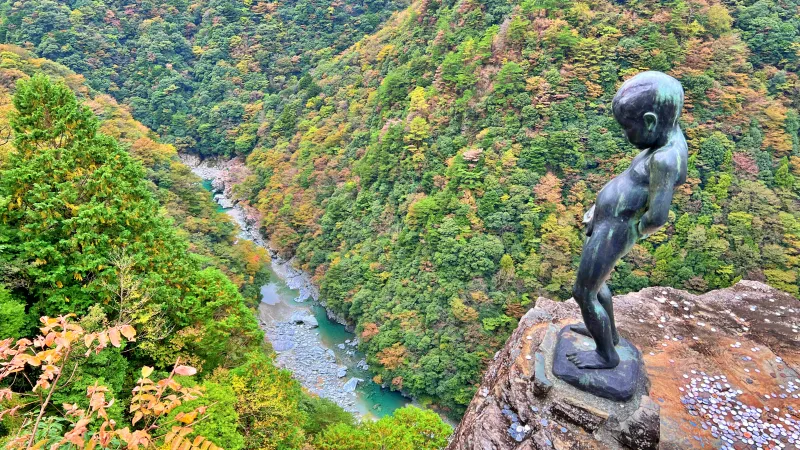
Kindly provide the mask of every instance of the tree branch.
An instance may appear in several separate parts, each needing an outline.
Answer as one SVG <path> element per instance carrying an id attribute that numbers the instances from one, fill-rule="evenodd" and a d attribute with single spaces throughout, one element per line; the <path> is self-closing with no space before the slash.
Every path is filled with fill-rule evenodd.
<path id="1" fill-rule="evenodd" d="M 35 438 L 38 428 L 46 410 L 47 405 L 48 405 L 53 394 L 55 390 L 64 368 L 67 362 L 69 356 L 72 350 L 71 346 L 65 355 L 61 366 L 58 373 L 44 402 L 41 406 L 40 411 L 37 418 L 31 433 L 27 448 L 29 449 L 33 446 L 33 442 Z"/>

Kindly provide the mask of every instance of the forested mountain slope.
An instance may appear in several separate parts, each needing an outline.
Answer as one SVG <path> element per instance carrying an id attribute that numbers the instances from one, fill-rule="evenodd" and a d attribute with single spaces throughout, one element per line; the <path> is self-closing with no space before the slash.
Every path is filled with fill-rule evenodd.
<path id="1" fill-rule="evenodd" d="M 0 446 L 17 449 L 71 445 L 110 449 L 123 442 L 132 448 L 159 448 L 171 445 L 197 449 L 210 443 L 229 449 L 329 449 L 339 442 L 357 440 L 364 448 L 431 449 L 443 447 L 450 430 L 433 412 L 407 407 L 374 423 L 354 424 L 354 418 L 332 402 L 306 394 L 290 372 L 276 368 L 253 313 L 239 291 L 248 292 L 268 256 L 243 244 L 234 243 L 231 224 L 217 213 L 209 197 L 186 167 L 175 160 L 173 146 L 160 144 L 151 132 L 114 101 L 85 87 L 83 79 L 62 65 L 32 55 L 19 47 L 2 45 L 0 54 L 0 363 Z M 171 210 L 169 217 L 160 201 Z"/>
<path id="2" fill-rule="evenodd" d="M 2 381 L 0 387 L 26 393 L 28 375 L 35 380 L 33 365 L 49 374 L 69 373 L 69 382 L 52 381 L 38 388 L 57 405 L 68 403 L 85 404 L 87 388 L 97 383 L 106 386 L 109 398 L 121 399 L 134 383 L 141 365 L 152 366 L 160 376 L 180 362 L 193 365 L 208 375 L 216 369 L 231 369 L 260 354 L 262 334 L 234 284 L 217 268 L 205 268 L 188 250 L 188 243 L 162 212 L 144 176 L 144 168 L 114 139 L 99 133 L 100 123 L 88 107 L 79 103 L 66 84 L 52 82 L 41 73 L 65 76 L 72 82 L 80 81 L 50 62 L 22 57 L 12 49 L 3 48 L 4 80 L 20 79 L 11 107 L 2 119 L 11 126 L 12 148 L 6 150 L 0 170 L 0 307 L 4 373 L 8 366 L 8 346 L 18 338 L 35 337 L 39 315 L 52 317 L 77 314 L 87 331 L 98 332 L 108 327 L 128 326 L 125 337 L 138 336 L 137 344 L 120 346 L 120 331 L 110 337 L 114 347 L 100 354 L 82 350 L 70 359 L 55 357 L 56 348 L 42 354 L 40 362 L 31 362 L 31 371 Z M 24 414 L 32 405 L 24 398 L 3 395 L 1 435 L 35 431 L 39 421 L 17 419 L 6 414 L 8 408 L 16 406 Z M 299 386 L 261 355 L 270 379 L 283 386 L 296 404 L 301 394 Z M 214 440 L 229 432 L 235 434 L 236 416 L 231 415 L 222 420 L 224 430 Z M 119 405 L 108 409 L 113 418 L 122 419 L 127 412 Z M 63 423 L 51 406 L 45 424 Z M 3 105 L 10 103 L 8 86 L 2 86 Z M 224 408 L 233 408 L 234 392 L 230 391 Z M 50 340 L 35 343 L 40 349 L 54 341 Z M 57 344 L 67 348 L 67 336 Z M 25 69 L 39 73 L 30 78 Z M 110 342 L 107 332 L 102 343 Z"/>
<path id="3" fill-rule="evenodd" d="M 460 411 L 473 394 L 481 370 L 533 299 L 540 294 L 568 299 L 581 244 L 580 218 L 608 177 L 623 170 L 635 153 L 610 113 L 610 100 L 623 79 L 646 69 L 666 71 L 684 83 L 687 101 L 682 123 L 690 148 L 689 181 L 676 193 L 668 227 L 635 247 L 610 282 L 618 294 L 651 285 L 668 285 L 700 292 L 729 285 L 742 277 L 760 280 L 797 295 L 800 228 L 796 177 L 800 174 L 798 54 L 800 50 L 798 2 L 765 0 L 724 3 L 702 0 L 640 1 L 623 4 L 605 0 L 497 2 L 423 0 L 392 18 L 380 31 L 320 65 L 298 83 L 296 94 L 277 106 L 284 112 L 260 126 L 271 131 L 248 158 L 255 175 L 239 189 L 265 214 L 263 223 L 275 246 L 316 275 L 328 306 L 356 323 L 373 367 L 380 367 L 380 381 Z"/>
<path id="4" fill-rule="evenodd" d="M 676 194 L 668 227 L 635 247 L 610 282 L 617 293 L 652 285 L 668 285 L 698 291 L 727 286 L 742 277 L 760 280 L 797 295 L 800 230 L 796 175 L 800 175 L 799 106 L 800 21 L 797 0 L 644 0 L 621 3 L 605 0 L 417 1 L 388 20 L 378 31 L 335 55 L 386 16 L 387 4 L 336 4 L 215 1 L 182 4 L 35 1 L 4 2 L 2 31 L 7 41 L 26 44 L 86 74 L 92 85 L 131 105 L 133 114 L 181 148 L 205 154 L 249 153 L 248 163 L 255 175 L 237 190 L 260 210 L 274 246 L 316 275 L 328 306 L 356 323 L 378 380 L 460 412 L 473 395 L 481 370 L 538 293 L 567 299 L 581 245 L 580 218 L 603 183 L 623 169 L 634 154 L 610 113 L 610 100 L 621 81 L 645 69 L 666 71 L 684 83 L 687 101 L 682 123 L 690 148 L 689 182 Z M 299 41 L 301 30 L 316 37 Z M 333 17 L 320 12 L 331 5 Z"/>
<path id="5" fill-rule="evenodd" d="M 342 51 L 366 33 L 372 32 L 391 12 L 405 3 L 388 0 L 338 1 L 301 0 L 271 2 L 260 0 L 181 0 L 130 2 L 114 0 L 66 1 L 42 0 L 3 0 L 0 4 L 0 40 L 28 47 L 40 56 L 59 62 L 86 76 L 89 87 L 110 94 L 129 107 L 136 118 L 182 150 L 189 150 L 206 155 L 250 152 L 262 130 L 259 123 L 271 116 L 274 104 L 279 101 L 279 92 L 319 60 Z"/>
<path id="6" fill-rule="evenodd" d="M 207 192 L 199 184 L 199 179 L 175 158 L 176 150 L 173 146 L 161 143 L 153 132 L 132 117 L 129 111 L 120 105 L 111 97 L 88 88 L 85 84 L 85 78 L 62 65 L 43 58 L 38 58 L 30 52 L 13 45 L 0 45 L 0 124 L 0 142 L 5 142 L 0 148 L 0 162 L 11 147 L 8 141 L 11 137 L 8 113 L 11 108 L 11 95 L 17 81 L 38 73 L 63 82 L 82 97 L 86 104 L 100 120 L 99 131 L 118 140 L 123 147 L 144 166 L 149 188 L 164 208 L 164 212 L 188 235 L 192 252 L 209 257 L 209 261 L 203 261 L 204 266 L 212 265 L 221 268 L 237 285 L 250 304 L 258 304 L 258 288 L 268 276 L 263 267 L 270 259 L 264 250 L 247 241 L 237 239 L 234 225 L 226 214 L 218 213 Z"/>

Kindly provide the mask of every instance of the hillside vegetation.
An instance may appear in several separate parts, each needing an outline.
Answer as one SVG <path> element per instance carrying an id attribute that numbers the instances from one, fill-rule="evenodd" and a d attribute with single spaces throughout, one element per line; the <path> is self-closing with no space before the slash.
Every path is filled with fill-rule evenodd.
<path id="1" fill-rule="evenodd" d="M 345 49 L 365 34 L 373 31 L 394 10 L 405 3 L 387 0 L 335 1 L 304 0 L 284 2 L 257 0 L 178 0 L 131 2 L 104 0 L 76 1 L 31 0 L 23 1 L 3 0 L 0 4 L 0 34 L 4 41 L 28 46 L 40 56 L 59 62 L 84 75 L 90 87 L 110 95 L 129 106 L 135 117 L 180 149 L 207 155 L 229 155 L 249 152 L 265 131 L 260 125 L 271 118 L 280 93 L 315 63 Z"/>
<path id="2" fill-rule="evenodd" d="M 13 449 L 77 447 L 116 448 L 123 442 L 130 448 L 257 449 L 336 449 L 339 442 L 357 439 L 362 448 L 440 449 L 451 430 L 433 412 L 407 407 L 374 423 L 355 424 L 353 417 L 328 400 L 308 395 L 288 371 L 277 369 L 253 312 L 239 290 L 247 291 L 268 258 L 262 251 L 234 246 L 225 253 L 215 250 L 233 242 L 232 225 L 214 210 L 211 200 L 184 166 L 174 160 L 174 147 L 158 143 L 151 132 L 111 99 L 83 87 L 82 78 L 54 62 L 36 58 L 18 47 L 0 47 L 0 128 L 3 138 L 0 162 L 0 445 Z M 172 208 L 172 220 L 159 203 L 160 198 Z M 214 234 L 205 241 L 189 242 L 199 234 Z M 78 99 L 72 89 L 85 96 L 85 103 Z M 211 231 L 197 230 L 204 221 Z"/>
<path id="3" fill-rule="evenodd" d="M 297 85 L 298 93 L 284 101 L 284 110 L 302 104 L 301 114 L 282 115 L 263 126 L 272 130 L 271 139 L 254 149 L 247 161 L 256 174 L 240 189 L 264 214 L 263 224 L 274 245 L 317 276 L 327 306 L 355 322 L 372 365 L 380 368 L 377 380 L 460 411 L 474 393 L 482 369 L 537 295 L 568 299 L 582 243 L 580 220 L 604 182 L 625 168 L 635 153 L 610 113 L 610 101 L 621 81 L 648 68 L 667 72 L 683 82 L 687 98 L 682 123 L 690 147 L 689 182 L 677 191 L 668 226 L 637 246 L 615 272 L 610 285 L 617 294 L 652 285 L 674 286 L 697 292 L 727 286 L 744 277 L 763 281 L 797 295 L 800 236 L 797 177 L 800 173 L 798 54 L 800 21 L 797 2 L 762 0 L 734 4 L 702 1 L 640 1 L 623 4 L 607 1 L 443 2 L 417 1 L 376 33 L 318 67 Z"/>
<path id="4" fill-rule="evenodd" d="M 160 142 L 157 135 L 132 117 L 131 113 L 108 95 L 92 90 L 85 85 L 85 78 L 62 65 L 43 58 L 37 58 L 30 52 L 13 45 L 0 45 L 0 145 L 0 162 L 10 149 L 11 131 L 8 121 L 11 108 L 11 95 L 18 80 L 27 78 L 35 74 L 44 74 L 54 80 L 63 81 L 83 99 L 85 103 L 99 119 L 99 132 L 116 139 L 126 150 L 144 166 L 148 189 L 158 200 L 164 211 L 181 229 L 181 233 L 189 239 L 192 252 L 208 257 L 203 266 L 213 265 L 224 271 L 235 283 L 251 305 L 257 304 L 259 298 L 258 289 L 268 277 L 264 264 L 270 260 L 267 252 L 248 241 L 237 239 L 236 227 L 226 214 L 218 213 L 206 190 L 199 185 L 200 180 L 175 158 L 176 150 L 173 146 Z"/>
<path id="5" fill-rule="evenodd" d="M 643 70 L 662 70 L 678 78 L 686 89 L 686 107 L 681 121 L 690 147 L 689 182 L 676 193 L 668 226 L 637 246 L 615 272 L 610 284 L 617 294 L 655 284 L 701 291 L 727 286 L 741 278 L 759 279 L 792 294 L 798 294 L 800 130 L 799 106 L 800 20 L 797 0 L 641 0 L 624 3 L 605 0 L 417 1 L 341 53 L 336 45 L 279 78 L 277 60 L 258 58 L 262 73 L 245 75 L 245 48 L 256 51 L 273 42 L 260 26 L 262 2 L 221 1 L 195 11 L 191 27 L 160 38 L 148 31 L 166 27 L 167 19 L 143 20 L 138 28 L 126 28 L 126 42 L 165 46 L 145 53 L 113 40 L 112 49 L 127 48 L 138 71 L 184 74 L 203 82 L 194 87 L 143 80 L 139 96 L 122 82 L 104 87 L 133 107 L 133 114 L 180 146 L 206 154 L 249 153 L 247 161 L 254 174 L 237 191 L 263 213 L 263 225 L 274 247 L 316 276 L 328 307 L 355 323 L 377 381 L 460 413 L 473 395 L 482 369 L 538 295 L 568 299 L 582 242 L 579 219 L 603 184 L 626 167 L 634 153 L 610 113 L 610 101 L 621 81 Z M 115 2 L 95 2 L 94 16 L 61 6 L 57 15 L 22 13 L 29 4 L 45 5 L 46 0 L 6 4 L 5 38 L 32 47 L 90 75 L 82 62 L 93 61 L 94 53 L 75 45 L 53 46 L 57 36 L 93 36 L 87 31 L 123 20 Z M 183 42 L 191 35 L 192 51 L 167 49 L 167 43 Z M 273 76 L 271 85 L 247 82 Z M 136 5 L 127 15 L 140 18 L 142 9 Z M 128 84 L 150 78 L 127 76 Z M 276 53 L 306 57 L 310 52 Z"/>

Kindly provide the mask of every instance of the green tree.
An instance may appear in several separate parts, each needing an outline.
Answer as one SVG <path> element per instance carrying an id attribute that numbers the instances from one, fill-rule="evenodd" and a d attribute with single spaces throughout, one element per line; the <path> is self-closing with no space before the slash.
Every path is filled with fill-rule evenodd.
<path id="1" fill-rule="evenodd" d="M 733 19 L 730 15 L 726 7 L 722 4 L 716 4 L 709 7 L 707 14 L 707 20 L 706 27 L 709 31 L 717 36 L 724 34 L 730 31 L 733 23 Z"/>
<path id="2" fill-rule="evenodd" d="M 260 350 L 249 354 L 246 363 L 230 371 L 224 370 L 218 371 L 212 379 L 214 382 L 231 387 L 236 397 L 234 408 L 239 417 L 238 431 L 244 438 L 244 448 L 256 448 L 282 450 L 287 449 L 302 449 L 305 436 L 302 426 L 307 422 L 306 413 L 301 409 L 300 404 L 303 394 L 300 387 L 291 376 L 290 372 L 276 368 Z"/>
<path id="3" fill-rule="evenodd" d="M 718 172 L 722 167 L 726 159 L 726 155 L 733 149 L 734 145 L 722 132 L 715 132 L 710 136 L 703 139 L 700 144 L 699 151 L 700 160 L 704 170 L 700 172 L 704 179 Z"/>
<path id="4" fill-rule="evenodd" d="M 403 450 L 434 450 L 443 449 L 447 444 L 447 437 L 452 433 L 452 428 L 441 420 L 433 411 L 420 409 L 412 406 L 408 406 L 395 411 L 393 416 L 387 416 L 375 422 L 363 422 L 357 426 L 342 424 L 336 425 L 323 432 L 313 443 L 318 450 L 380 450 L 384 449 Z"/>
<path id="5" fill-rule="evenodd" d="M 178 414 L 190 412 L 198 408 L 205 407 L 205 413 L 203 419 L 195 424 L 192 434 L 187 437 L 191 439 L 199 435 L 208 439 L 218 446 L 227 450 L 239 450 L 244 448 L 244 439 L 238 429 L 239 416 L 236 410 L 236 396 L 232 386 L 206 379 L 200 386 L 203 396 L 194 400 L 185 402 L 173 410 L 167 418 L 174 421 Z M 181 379 L 180 382 L 185 386 L 192 386 L 188 379 Z"/>
<path id="6" fill-rule="evenodd" d="M 338 424 L 351 425 L 355 424 L 353 415 L 347 412 L 331 400 L 325 398 L 314 396 L 306 396 L 301 399 L 300 407 L 305 413 L 307 417 L 307 421 L 303 427 L 307 435 L 311 437 L 315 436 L 330 427 Z"/>
<path id="7" fill-rule="evenodd" d="M 511 43 L 518 46 L 524 43 L 526 35 L 530 21 L 526 19 L 522 16 L 515 16 L 512 20 L 509 26 L 508 33 L 508 37 Z"/>
<path id="8" fill-rule="evenodd" d="M 505 97 L 513 95 L 521 91 L 525 87 L 524 72 L 521 66 L 515 62 L 507 62 L 500 70 L 497 74 L 494 85 L 495 91 L 500 95 Z"/>
<path id="9" fill-rule="evenodd" d="M 800 38 L 797 16 L 791 17 L 785 9 L 777 3 L 770 0 L 759 0 L 748 5 L 740 7 L 737 19 L 737 24 L 743 31 L 742 35 L 744 39 L 750 46 L 753 52 L 753 60 L 760 65 L 769 64 L 781 67 L 787 62 L 796 62 L 799 57 L 793 47 Z"/>
<path id="10" fill-rule="evenodd" d="M 794 186 L 795 180 L 794 176 L 790 173 L 788 158 L 784 158 L 780 162 L 778 168 L 775 173 L 775 178 L 774 178 L 776 186 L 785 189 L 792 189 Z"/>
<path id="11" fill-rule="evenodd" d="M 25 309 L 25 305 L 12 297 L 8 290 L 4 286 L 0 285 L 0 340 L 8 338 L 19 338 L 26 321 Z"/>
<path id="12" fill-rule="evenodd" d="M 85 313 L 91 304 L 109 295 L 104 285 L 116 276 L 107 261 L 114 249 L 125 248 L 137 263 L 136 271 L 147 274 L 148 282 L 154 285 L 167 282 L 162 275 L 149 269 L 156 267 L 177 269 L 186 245 L 176 237 L 167 220 L 156 212 L 160 208 L 143 181 L 145 171 L 114 140 L 97 133 L 97 121 L 87 107 L 78 104 L 74 94 L 63 83 L 53 83 L 43 75 L 19 82 L 14 99 L 15 112 L 11 118 L 15 150 L 8 157 L 0 184 L 2 233 L 8 236 L 9 244 L 3 256 L 10 264 L 20 269 L 18 276 L 24 280 L 32 297 L 45 303 L 38 305 L 40 312 L 54 315 L 67 312 Z"/>

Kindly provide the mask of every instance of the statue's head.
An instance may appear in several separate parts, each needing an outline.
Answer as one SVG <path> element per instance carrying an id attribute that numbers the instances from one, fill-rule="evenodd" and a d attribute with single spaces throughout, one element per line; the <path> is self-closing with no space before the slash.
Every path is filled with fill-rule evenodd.
<path id="1" fill-rule="evenodd" d="M 628 80 L 623 84 L 615 96 L 612 103 L 613 114 L 624 130 L 630 142 L 640 149 L 659 147 L 667 142 L 670 131 L 676 126 L 682 110 L 684 101 L 684 91 L 679 81 L 672 77 L 663 73 L 654 71 L 648 71 L 639 74 Z"/>

